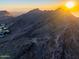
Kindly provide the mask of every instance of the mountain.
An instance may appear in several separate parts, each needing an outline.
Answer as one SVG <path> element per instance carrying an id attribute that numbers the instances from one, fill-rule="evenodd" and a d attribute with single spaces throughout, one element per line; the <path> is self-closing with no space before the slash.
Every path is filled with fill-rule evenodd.
<path id="1" fill-rule="evenodd" d="M 43 24 L 46 23 L 49 20 L 47 18 L 51 15 L 49 13 L 43 12 L 43 11 L 36 9 L 29 12 L 20 16 L 16 17 L 16 20 L 15 23 L 11 26 L 11 28 L 13 32 L 15 30 L 16 31 L 16 29 L 21 30 L 25 28 L 28 30 L 27 28 L 29 28 L 29 27 L 32 28 L 34 26 L 38 24 L 39 26 L 42 25 L 42 22 Z M 41 22 L 41 25 L 40 22 Z M 15 29 L 15 28 L 17 28 Z M 47 20 L 46 19 L 47 19 Z M 20 26 L 20 27 L 19 27 Z M 18 31 L 17 31 L 18 32 Z"/>
<path id="2" fill-rule="evenodd" d="M 3 16 L 8 16 L 9 14 L 9 12 L 4 10 L 2 11 L 0 11 L 0 17 Z"/>
<path id="3" fill-rule="evenodd" d="M 1 10 L 3 11 L 0 11 L 0 23 L 8 23 L 12 21 L 11 19 L 15 18 L 11 15 L 11 13 L 5 10 Z"/>
<path id="4" fill-rule="evenodd" d="M 79 46 L 78 42 L 79 36 L 78 31 L 79 33 L 79 22 L 78 18 L 77 18 L 71 14 L 68 10 L 64 10 L 60 8 L 54 11 L 42 11 L 38 9 L 36 9 L 29 11 L 29 12 L 12 19 L 13 20 L 15 21 L 9 26 L 8 30 L 11 30 L 9 31 L 11 32 L 6 35 L 2 38 L 0 38 L 0 55 L 7 55 L 9 56 L 8 59 L 79 59 Z"/>

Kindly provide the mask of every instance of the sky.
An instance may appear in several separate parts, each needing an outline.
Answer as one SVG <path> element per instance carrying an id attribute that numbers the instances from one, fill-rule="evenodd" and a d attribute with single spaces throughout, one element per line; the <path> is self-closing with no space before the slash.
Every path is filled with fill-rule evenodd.
<path id="1" fill-rule="evenodd" d="M 4 10 L 7 9 L 5 10 L 16 11 L 20 11 L 34 9 L 34 8 L 47 9 L 45 10 L 55 9 L 62 5 L 64 2 L 68 1 L 70 0 L 0 0 L 0 10 Z M 74 0 L 76 1 L 78 0 Z"/>

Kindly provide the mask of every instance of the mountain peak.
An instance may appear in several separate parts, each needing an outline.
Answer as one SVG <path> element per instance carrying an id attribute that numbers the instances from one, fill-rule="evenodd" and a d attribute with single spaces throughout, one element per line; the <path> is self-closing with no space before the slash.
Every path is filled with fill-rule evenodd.
<path id="1" fill-rule="evenodd" d="M 28 12 L 29 14 L 36 13 L 42 13 L 42 12 L 39 8 L 35 8 L 37 9 L 34 9 Z"/>
<path id="2" fill-rule="evenodd" d="M 10 16 L 10 13 L 8 11 L 4 10 L 3 10 L 1 11 L 0 12 L 0 16 Z"/>
<path id="3" fill-rule="evenodd" d="M 67 9 L 59 8 L 54 11 L 56 12 L 60 12 L 65 13 L 69 13 L 71 12 Z"/>
<path id="4" fill-rule="evenodd" d="M 71 16 L 76 17 L 71 13 L 72 12 L 67 9 L 59 8 L 55 10 L 55 13 L 60 15 Z"/>

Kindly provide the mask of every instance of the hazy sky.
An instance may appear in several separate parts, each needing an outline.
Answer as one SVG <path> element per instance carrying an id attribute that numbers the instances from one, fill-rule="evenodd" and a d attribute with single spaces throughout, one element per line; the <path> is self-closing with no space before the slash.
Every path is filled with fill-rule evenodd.
<path id="1" fill-rule="evenodd" d="M 69 1 L 67 0 L 0 0 L 0 11 L 2 9 L 13 10 L 11 11 L 16 10 L 22 11 L 20 10 L 26 10 L 35 8 L 46 9 L 54 9 L 61 5 L 64 1 Z"/>

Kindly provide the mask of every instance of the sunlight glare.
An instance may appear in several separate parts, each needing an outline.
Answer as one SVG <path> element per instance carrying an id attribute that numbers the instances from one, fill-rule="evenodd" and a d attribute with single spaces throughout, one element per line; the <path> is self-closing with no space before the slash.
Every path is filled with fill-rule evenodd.
<path id="1" fill-rule="evenodd" d="M 70 1 L 66 3 L 66 7 L 69 8 L 73 8 L 75 5 L 75 3 L 71 1 Z"/>

